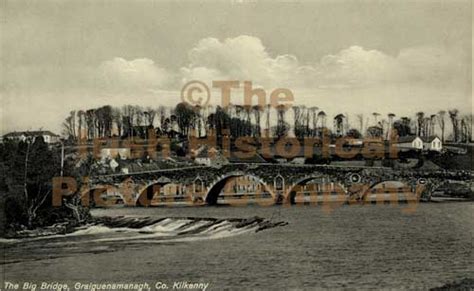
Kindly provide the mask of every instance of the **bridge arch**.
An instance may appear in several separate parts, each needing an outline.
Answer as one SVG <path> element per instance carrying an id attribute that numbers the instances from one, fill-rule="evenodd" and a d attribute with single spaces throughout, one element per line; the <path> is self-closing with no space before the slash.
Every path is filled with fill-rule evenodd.
<path id="1" fill-rule="evenodd" d="M 98 185 L 98 186 L 88 189 L 83 190 L 80 194 L 83 202 L 87 196 L 89 207 L 109 207 L 114 205 L 118 205 L 126 203 L 126 200 L 117 187 L 109 185 Z M 109 192 L 112 192 L 111 195 L 109 195 Z"/>
<path id="2" fill-rule="evenodd" d="M 414 189 L 411 181 L 405 180 L 384 180 L 373 182 L 359 197 L 359 199 L 365 202 L 389 202 L 408 201 L 417 200 L 417 196 L 413 194 Z"/>
<path id="3" fill-rule="evenodd" d="M 168 185 L 176 185 L 176 189 L 180 189 L 176 192 L 183 195 L 179 197 L 184 199 L 182 200 L 186 200 L 186 198 L 190 198 L 189 191 L 184 191 L 182 186 L 180 183 L 176 183 L 168 178 L 161 177 L 157 180 L 154 180 L 140 187 L 139 187 L 135 201 L 135 206 L 151 206 L 152 201 L 155 197 L 155 193 Z M 172 202 L 176 200 L 178 196 L 164 196 L 160 197 L 166 201 Z M 189 186 L 188 184 L 184 186 Z"/>
<path id="4" fill-rule="evenodd" d="M 332 185 L 330 190 L 335 193 L 344 194 L 343 200 L 347 200 L 347 190 L 344 186 L 343 183 L 332 177 L 327 175 L 319 174 L 314 174 L 303 177 L 299 179 L 286 189 L 284 197 L 287 203 L 295 204 L 296 203 L 295 199 L 297 194 L 297 190 L 301 187 L 307 185 L 307 183 L 313 180 L 322 179 L 322 183 L 317 183 L 320 184 L 325 185 L 328 183 Z M 311 189 L 313 195 L 319 193 L 319 190 L 325 190 L 323 189 Z M 311 202 L 316 202 L 315 200 Z"/>
<path id="5" fill-rule="evenodd" d="M 204 201 L 209 205 L 213 205 L 217 204 L 217 200 L 220 193 L 224 188 L 228 181 L 234 178 L 239 177 L 251 177 L 254 181 L 259 183 L 264 189 L 266 191 L 271 195 L 274 201 L 276 201 L 277 196 L 273 188 L 269 185 L 261 178 L 255 175 L 239 171 L 235 172 L 231 172 L 224 175 L 213 181 L 207 189 Z"/>

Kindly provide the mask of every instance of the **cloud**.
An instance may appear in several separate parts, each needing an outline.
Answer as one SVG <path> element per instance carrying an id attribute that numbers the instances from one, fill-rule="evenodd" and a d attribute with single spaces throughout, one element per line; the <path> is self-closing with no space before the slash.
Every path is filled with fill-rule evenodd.
<path id="1" fill-rule="evenodd" d="M 222 41 L 215 38 L 206 38 L 201 40 L 189 52 L 189 64 L 180 69 L 182 82 L 196 79 L 208 82 L 218 79 L 229 80 L 250 80 L 257 84 L 265 86 L 289 86 L 307 88 L 341 88 L 366 87 L 389 84 L 394 85 L 401 83 L 433 83 L 448 82 L 456 79 L 465 81 L 467 69 L 465 63 L 458 57 L 453 57 L 454 53 L 444 48 L 427 46 L 407 48 L 400 51 L 398 55 L 393 56 L 377 50 L 366 49 L 360 46 L 352 46 L 335 53 L 324 56 L 319 60 L 306 64 L 301 64 L 296 56 L 290 54 L 271 56 L 259 38 L 244 35 L 233 38 L 228 38 Z"/>
<path id="2" fill-rule="evenodd" d="M 326 55 L 317 63 L 313 66 L 315 73 L 313 76 L 315 83 L 320 87 L 356 87 L 365 86 L 382 82 L 394 81 L 400 73 L 401 68 L 399 66 L 396 59 L 381 52 L 376 50 L 366 50 L 359 46 L 352 46 L 347 49 L 342 50 L 334 55 Z"/>
<path id="3" fill-rule="evenodd" d="M 215 38 L 205 38 L 198 42 L 196 46 L 189 51 L 189 64 L 181 69 L 182 81 L 185 82 L 194 79 L 203 80 L 202 77 L 210 77 L 225 80 L 249 80 L 263 85 L 278 84 L 284 83 L 293 78 L 292 74 L 299 66 L 297 58 L 292 55 L 282 55 L 272 58 L 269 54 L 259 38 L 243 35 L 233 38 L 228 38 L 221 42 L 221 41 Z"/>
<path id="4" fill-rule="evenodd" d="M 141 90 L 145 91 L 155 89 L 166 87 L 172 78 L 171 74 L 156 64 L 153 60 L 146 58 L 134 59 L 129 61 L 123 58 L 117 57 L 111 60 L 105 61 L 98 67 L 99 86 L 109 90 L 119 90 L 124 91 L 133 90 L 131 91 Z"/>
<path id="5" fill-rule="evenodd" d="M 363 88 L 404 85 L 418 85 L 427 86 L 445 84 L 452 82 L 466 82 L 469 77 L 469 69 L 459 54 L 448 49 L 431 46 L 414 47 L 403 49 L 395 56 L 376 50 L 354 45 L 307 63 L 301 63 L 295 55 L 287 54 L 272 56 L 258 37 L 242 35 L 237 37 L 221 40 L 211 37 L 202 39 L 188 51 L 188 63 L 174 72 L 157 65 L 153 60 L 146 58 L 128 60 L 118 57 L 104 62 L 98 67 L 99 86 L 111 91 L 132 92 L 152 91 L 162 89 L 179 90 L 182 85 L 191 80 L 199 80 L 209 84 L 214 80 L 250 80 L 257 86 L 263 86 L 267 88 L 285 87 L 293 89 L 324 89 Z"/>

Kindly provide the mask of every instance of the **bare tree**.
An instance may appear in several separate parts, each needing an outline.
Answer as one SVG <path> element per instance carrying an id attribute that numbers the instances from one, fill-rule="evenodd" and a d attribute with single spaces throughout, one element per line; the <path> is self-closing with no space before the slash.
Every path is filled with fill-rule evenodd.
<path id="1" fill-rule="evenodd" d="M 424 134 L 423 130 L 424 128 L 424 120 L 425 122 L 424 116 L 424 112 L 420 112 L 422 111 L 416 113 L 417 121 L 417 135 L 419 136 L 423 136 Z"/>
<path id="2" fill-rule="evenodd" d="M 269 137 L 271 132 L 270 123 L 271 125 L 270 120 L 271 110 L 271 106 L 272 105 L 268 104 L 266 106 L 266 125 L 267 137 Z"/>
<path id="3" fill-rule="evenodd" d="M 30 193 L 29 183 L 31 183 L 30 170 L 30 157 L 35 155 L 35 150 L 32 151 L 32 147 L 39 151 L 41 146 L 36 146 L 36 142 L 33 143 L 33 140 L 26 140 L 26 150 L 24 164 L 23 189 L 23 193 L 25 201 L 24 203 L 25 211 L 27 215 L 27 223 L 29 228 L 33 227 L 33 223 L 37 216 L 37 211 L 44 203 L 51 192 L 51 188 L 44 189 L 43 185 L 39 182 L 40 178 L 36 177 L 35 181 L 38 185 L 37 186 L 36 193 Z M 37 156 L 44 153 L 36 153 Z M 39 167 L 33 163 L 33 167 Z"/>
<path id="4" fill-rule="evenodd" d="M 279 137 L 283 136 L 286 132 L 287 129 L 285 125 L 285 117 L 286 109 L 287 109 L 285 105 L 279 105 L 277 108 L 277 119 L 276 136 Z"/>
<path id="5" fill-rule="evenodd" d="M 112 117 L 113 123 L 115 123 L 117 130 L 117 134 L 119 137 L 122 136 L 123 132 L 122 133 L 123 126 L 123 122 L 122 115 L 120 110 L 116 108 L 113 108 L 112 111 Z"/>
<path id="6" fill-rule="evenodd" d="M 147 107 L 145 112 L 147 112 L 146 116 L 147 118 L 147 126 L 150 127 L 154 127 L 154 123 L 156 115 L 157 115 L 157 111 L 151 107 Z"/>
<path id="7" fill-rule="evenodd" d="M 160 124 L 160 126 L 162 129 L 163 131 L 163 126 L 165 121 L 166 115 L 166 108 L 163 106 L 159 106 L 158 108 L 158 112 Z"/>
<path id="8" fill-rule="evenodd" d="M 451 120 L 453 129 L 454 138 L 454 142 L 457 142 L 459 139 L 459 126 L 458 115 L 459 111 L 457 109 L 453 109 L 448 111 L 449 112 L 449 116 Z"/>
<path id="9" fill-rule="evenodd" d="M 343 114 L 337 114 L 334 118 L 334 130 L 336 135 L 341 136 L 344 134 L 343 125 L 345 117 Z"/>
<path id="10" fill-rule="evenodd" d="M 429 134 L 428 134 L 429 136 L 434 135 L 435 135 L 435 127 L 437 116 L 436 114 L 432 114 L 431 116 L 430 114 L 430 119 Z"/>
<path id="11" fill-rule="evenodd" d="M 468 113 L 465 117 L 467 128 L 468 140 L 466 141 L 471 142 L 473 141 L 472 137 L 473 131 L 472 133 L 473 119 L 473 115 L 471 112 L 469 115 Z"/>
<path id="12" fill-rule="evenodd" d="M 87 109 L 85 116 L 87 127 L 87 133 L 88 139 L 92 139 L 95 138 L 96 131 L 95 120 L 96 118 L 94 109 L 89 109 L 88 111 Z"/>
<path id="13" fill-rule="evenodd" d="M 76 139 L 75 128 L 75 112 L 73 111 L 71 111 L 69 116 L 67 117 L 66 118 L 62 125 L 63 129 L 63 133 L 69 137 L 73 138 L 74 140 Z"/>
<path id="14" fill-rule="evenodd" d="M 310 109 L 312 113 L 312 133 L 313 137 L 317 128 L 317 123 L 318 119 L 317 116 L 317 112 L 319 109 L 320 108 L 313 106 L 315 107 L 311 107 Z"/>
<path id="15" fill-rule="evenodd" d="M 78 110 L 76 114 L 77 114 L 78 126 L 78 139 L 80 140 L 86 137 L 86 135 L 82 132 L 85 131 L 85 119 L 84 121 L 85 112 L 81 110 Z"/>
<path id="16" fill-rule="evenodd" d="M 386 139 L 388 140 L 391 135 L 392 130 L 393 126 L 393 120 L 396 115 L 393 113 L 388 113 L 388 129 L 386 135 Z"/>
<path id="17" fill-rule="evenodd" d="M 445 140 L 445 119 L 446 111 L 442 110 L 438 112 L 438 118 L 437 118 L 439 126 L 441 130 L 441 135 L 442 141 L 444 144 Z"/>
<path id="18" fill-rule="evenodd" d="M 378 123 L 378 116 L 382 115 L 381 114 L 376 112 L 373 112 L 372 114 L 374 118 L 374 124 L 377 125 Z"/>
<path id="19" fill-rule="evenodd" d="M 261 117 L 261 113 L 263 109 L 262 106 L 258 105 L 254 105 L 252 109 L 253 109 L 254 119 L 255 117 L 256 128 L 254 137 L 260 137 L 261 135 L 261 127 L 260 123 Z"/>
<path id="20" fill-rule="evenodd" d="M 302 113 L 302 109 L 300 106 L 294 105 L 296 106 L 292 106 L 293 111 L 294 129 L 295 136 L 298 136 L 298 138 L 301 134 Z"/>
<path id="21" fill-rule="evenodd" d="M 356 117 L 359 123 L 359 127 L 360 133 L 363 133 L 364 131 L 364 118 L 363 114 L 357 114 Z"/>
<path id="22" fill-rule="evenodd" d="M 472 141 L 472 114 L 466 114 L 468 115 L 464 115 L 461 120 L 461 137 L 462 141 L 467 143 L 471 141 Z"/>
<path id="23" fill-rule="evenodd" d="M 327 116 L 325 112 L 324 111 L 320 111 L 318 114 L 318 118 L 321 119 L 321 127 L 324 128 L 326 127 L 326 116 Z"/>

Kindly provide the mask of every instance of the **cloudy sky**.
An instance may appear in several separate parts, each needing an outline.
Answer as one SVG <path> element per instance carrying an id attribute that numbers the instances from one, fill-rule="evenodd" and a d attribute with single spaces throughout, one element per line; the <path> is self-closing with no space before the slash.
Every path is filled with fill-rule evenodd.
<path id="1" fill-rule="evenodd" d="M 2 1 L 1 50 L 1 131 L 47 128 L 59 132 L 61 122 L 70 110 L 83 109 L 106 104 L 121 106 L 129 103 L 147 106 L 174 105 L 179 102 L 181 86 L 189 80 L 201 80 L 210 86 L 213 80 L 249 80 L 269 91 L 278 87 L 286 87 L 294 93 L 296 103 L 320 107 L 329 113 L 350 113 L 393 112 L 399 115 L 409 115 L 421 110 L 431 114 L 443 109 L 457 108 L 465 112 L 472 111 L 472 9 L 470 0 L 422 1 L 302 1 L 298 2 L 252 1 L 202 1 L 117 1 Z M 214 102 L 218 102 L 218 94 L 212 92 Z"/>

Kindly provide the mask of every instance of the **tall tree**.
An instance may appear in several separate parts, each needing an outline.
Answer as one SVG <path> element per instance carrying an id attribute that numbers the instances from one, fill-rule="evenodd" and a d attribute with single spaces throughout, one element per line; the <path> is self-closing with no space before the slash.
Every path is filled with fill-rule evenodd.
<path id="1" fill-rule="evenodd" d="M 429 136 L 434 135 L 435 135 L 435 127 L 437 116 L 436 114 L 434 114 L 430 115 L 429 125 L 430 123 L 429 130 L 429 134 L 428 134 Z"/>
<path id="2" fill-rule="evenodd" d="M 5 165 L 9 172 L 6 182 L 10 193 L 14 194 L 13 196 L 18 202 L 21 207 L 21 214 L 18 216 L 22 216 L 26 225 L 30 228 L 34 227 L 39 209 L 47 202 L 52 190 L 51 183 L 51 178 L 58 175 L 60 170 L 57 156 L 53 152 L 44 141 L 42 137 L 38 137 L 33 140 L 29 139 L 14 145 L 13 150 L 5 161 Z"/>
<path id="3" fill-rule="evenodd" d="M 122 115 L 120 109 L 116 108 L 113 108 L 112 111 L 112 117 L 113 123 L 115 123 L 117 130 L 117 136 L 121 137 L 123 133 L 123 122 Z"/>
<path id="4" fill-rule="evenodd" d="M 69 117 L 68 115 L 62 125 L 64 135 L 65 135 L 75 140 L 76 140 L 76 136 L 75 123 L 76 116 L 75 111 L 71 111 Z"/>
<path id="5" fill-rule="evenodd" d="M 422 111 L 416 113 L 417 121 L 417 135 L 420 136 L 424 136 L 423 130 L 424 126 L 424 112 L 420 112 Z"/>
<path id="6" fill-rule="evenodd" d="M 257 137 L 260 137 L 261 135 L 261 113 L 263 109 L 261 105 L 256 105 L 254 106 L 253 107 L 253 112 L 255 120 L 256 126 L 255 135 L 253 136 Z"/>
<path id="7" fill-rule="evenodd" d="M 396 121 L 393 123 L 393 127 L 397 132 L 397 134 L 401 137 L 411 135 L 411 129 L 410 125 L 411 121 L 408 117 L 401 117 L 401 119 Z"/>
<path id="8" fill-rule="evenodd" d="M 378 123 L 378 116 L 382 115 L 381 114 L 376 112 L 373 112 L 372 114 L 374 118 L 374 124 L 377 125 Z"/>
<path id="9" fill-rule="evenodd" d="M 269 137 L 271 133 L 271 124 L 270 120 L 271 114 L 271 106 L 272 105 L 268 104 L 266 106 L 266 126 L 267 136 Z"/>
<path id="10" fill-rule="evenodd" d="M 164 130 L 163 127 L 165 122 L 166 116 L 166 108 L 163 106 L 161 104 L 158 108 L 158 112 L 160 124 L 161 129 Z"/>
<path id="11" fill-rule="evenodd" d="M 90 109 L 86 111 L 86 115 L 85 115 L 87 127 L 87 133 L 88 139 L 93 139 L 95 138 L 96 128 L 95 124 L 96 124 L 95 120 L 96 118 L 94 109 Z"/>
<path id="12" fill-rule="evenodd" d="M 336 135 L 338 136 L 342 136 L 344 133 L 343 126 L 345 118 L 346 117 L 342 114 L 337 114 L 334 118 L 334 130 Z"/>
<path id="13" fill-rule="evenodd" d="M 195 119 L 195 114 L 196 114 L 193 108 L 187 103 L 181 102 L 175 108 L 175 113 L 177 120 L 178 125 L 181 132 L 181 134 L 187 136 L 189 132 L 190 134 L 190 129 L 192 126 Z"/>
<path id="14" fill-rule="evenodd" d="M 359 123 L 359 130 L 362 134 L 364 131 L 364 118 L 363 114 L 357 114 L 356 117 Z"/>
<path id="15" fill-rule="evenodd" d="M 280 105 L 276 108 L 277 110 L 277 124 L 276 131 L 275 135 L 279 138 L 285 135 L 287 131 L 285 120 L 285 114 L 287 109 L 285 105 Z"/>
<path id="16" fill-rule="evenodd" d="M 454 137 L 454 142 L 458 142 L 459 140 L 459 126 L 458 115 L 459 111 L 457 109 L 453 109 L 448 111 L 450 119 L 452 124 Z"/>
<path id="17" fill-rule="evenodd" d="M 292 105 L 293 113 L 293 118 L 294 124 L 293 128 L 295 135 L 295 136 L 300 137 L 302 136 L 302 130 L 301 126 L 302 120 L 302 111 L 300 106 L 294 105 L 293 107 Z"/>
<path id="18" fill-rule="evenodd" d="M 157 111 L 151 107 L 147 107 L 145 113 L 146 111 L 147 125 L 149 128 L 153 128 L 154 126 L 155 119 L 157 114 Z"/>
<path id="19" fill-rule="evenodd" d="M 321 126 L 322 128 L 326 128 L 326 116 L 327 116 L 325 112 L 324 111 L 321 111 L 318 113 L 318 117 L 321 121 Z"/>
<path id="20" fill-rule="evenodd" d="M 78 134 L 78 139 L 81 140 L 86 138 L 86 132 L 87 132 L 85 120 L 85 112 L 82 110 L 78 110 L 77 113 L 78 129 L 77 136 Z"/>
<path id="21" fill-rule="evenodd" d="M 388 128 L 386 136 L 386 140 L 388 140 L 391 135 L 392 130 L 393 126 L 393 120 L 396 115 L 393 113 L 388 113 Z"/>
<path id="22" fill-rule="evenodd" d="M 319 109 L 318 107 L 314 106 L 310 108 L 312 115 L 312 135 L 314 136 L 315 133 L 317 128 L 317 123 L 318 119 L 317 116 L 317 112 Z"/>
<path id="23" fill-rule="evenodd" d="M 437 117 L 438 122 L 441 132 L 441 137 L 443 144 L 445 141 L 445 119 L 446 111 L 442 110 L 438 112 L 438 119 Z"/>

